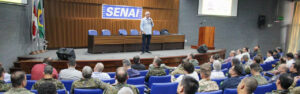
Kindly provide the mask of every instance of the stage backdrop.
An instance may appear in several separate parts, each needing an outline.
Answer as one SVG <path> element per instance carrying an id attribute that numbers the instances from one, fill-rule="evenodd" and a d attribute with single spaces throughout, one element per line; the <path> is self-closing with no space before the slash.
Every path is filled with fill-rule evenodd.
<path id="1" fill-rule="evenodd" d="M 48 48 L 73 47 L 87 47 L 87 43 L 88 31 L 89 29 L 93 29 L 97 30 L 100 35 L 102 29 L 108 29 L 112 31 L 112 35 L 118 35 L 118 29 L 126 29 L 129 35 L 129 29 L 135 29 L 140 30 L 139 28 L 140 20 L 118 19 L 102 19 L 102 4 L 113 5 L 121 5 L 128 6 L 143 7 L 143 16 L 146 11 L 151 11 L 151 16 L 154 21 L 155 25 L 153 30 L 160 30 L 164 28 L 168 29 L 170 33 L 178 33 L 178 20 L 179 4 L 179 0 L 44 0 L 45 21 L 46 35 L 46 40 L 48 40 Z"/>

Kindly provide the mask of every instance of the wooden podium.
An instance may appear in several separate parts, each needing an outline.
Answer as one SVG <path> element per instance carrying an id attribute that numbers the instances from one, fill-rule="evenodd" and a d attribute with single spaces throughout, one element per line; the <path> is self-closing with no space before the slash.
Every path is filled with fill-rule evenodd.
<path id="1" fill-rule="evenodd" d="M 206 26 L 204 27 L 200 27 L 199 29 L 198 44 L 196 45 L 192 45 L 191 48 L 195 49 L 199 49 L 197 48 L 203 44 L 206 44 L 209 50 L 210 49 L 215 49 L 214 44 L 214 43 L 215 27 L 210 26 Z"/>

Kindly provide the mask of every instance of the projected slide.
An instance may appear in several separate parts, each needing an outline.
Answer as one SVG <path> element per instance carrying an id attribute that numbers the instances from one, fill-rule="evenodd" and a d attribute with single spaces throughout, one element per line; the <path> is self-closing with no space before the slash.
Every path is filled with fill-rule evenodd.
<path id="1" fill-rule="evenodd" d="M 0 3 L 6 3 L 19 4 L 27 4 L 27 0 L 0 0 Z"/>
<path id="2" fill-rule="evenodd" d="M 199 0 L 199 6 L 198 15 L 207 15 L 224 16 L 236 16 L 237 14 L 237 0 Z"/>

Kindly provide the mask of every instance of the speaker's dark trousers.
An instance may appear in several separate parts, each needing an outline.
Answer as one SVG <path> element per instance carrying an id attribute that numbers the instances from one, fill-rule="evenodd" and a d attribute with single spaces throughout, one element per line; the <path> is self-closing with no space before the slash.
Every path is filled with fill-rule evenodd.
<path id="1" fill-rule="evenodd" d="M 143 34 L 142 37 L 142 52 L 148 52 L 149 51 L 149 47 L 151 39 L 151 35 L 149 35 Z"/>

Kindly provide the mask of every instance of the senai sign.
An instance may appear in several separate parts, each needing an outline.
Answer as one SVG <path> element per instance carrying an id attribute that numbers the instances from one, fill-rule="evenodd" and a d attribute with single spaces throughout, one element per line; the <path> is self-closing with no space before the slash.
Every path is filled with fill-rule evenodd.
<path id="1" fill-rule="evenodd" d="M 125 6 L 113 5 L 102 5 L 102 19 L 127 19 L 140 20 L 142 17 L 142 8 L 140 7 Z"/>

